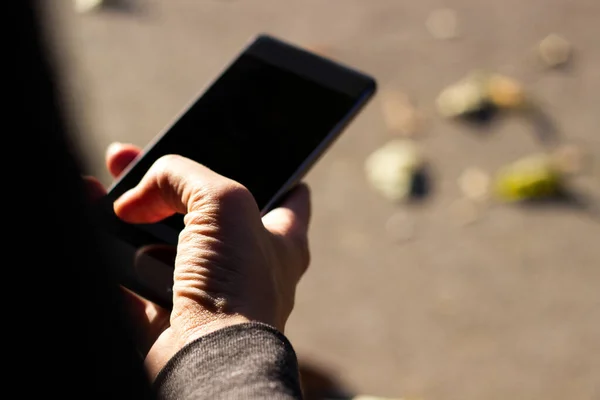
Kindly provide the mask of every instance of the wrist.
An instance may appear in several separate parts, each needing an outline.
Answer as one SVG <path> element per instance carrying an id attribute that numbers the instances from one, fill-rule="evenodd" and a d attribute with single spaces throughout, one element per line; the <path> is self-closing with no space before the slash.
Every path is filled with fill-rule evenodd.
<path id="1" fill-rule="evenodd" d="M 202 337 L 227 327 L 249 322 L 252 320 L 240 315 L 228 315 L 226 316 L 220 316 L 216 318 L 194 326 L 193 328 L 189 327 L 182 329 L 174 329 L 173 325 L 162 333 L 158 339 L 151 348 L 146 357 L 145 362 L 147 373 L 152 382 L 162 369 L 171 358 L 188 344 Z"/>
<path id="2" fill-rule="evenodd" d="M 199 338 L 207 335 L 221 329 L 231 326 L 246 323 L 252 321 L 243 315 L 235 315 L 219 316 L 213 320 L 203 323 L 191 329 L 186 329 L 186 332 L 181 332 L 179 340 L 180 345 L 179 347 L 181 348 Z"/>

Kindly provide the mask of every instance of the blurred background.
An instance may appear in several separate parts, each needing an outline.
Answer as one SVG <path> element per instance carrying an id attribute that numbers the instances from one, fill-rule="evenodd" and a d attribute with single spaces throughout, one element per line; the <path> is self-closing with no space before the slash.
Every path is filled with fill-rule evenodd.
<path id="1" fill-rule="evenodd" d="M 596 0 L 453 0 L 323 0 L 319 1 L 251 0 L 124 0 L 86 1 L 58 0 L 45 2 L 50 40 L 57 54 L 68 107 L 80 145 L 87 156 L 89 172 L 110 183 L 103 161 L 105 147 L 114 140 L 145 146 L 257 33 L 266 32 L 372 74 L 379 82 L 379 93 L 305 179 L 313 189 L 312 263 L 299 288 L 296 308 L 286 330 L 305 368 L 307 380 L 320 387 L 337 385 L 340 392 L 410 399 L 480 400 L 485 399 L 600 399 L 600 109 L 600 2 Z M 406 190 L 386 191 L 381 182 L 397 189 L 426 165 L 425 186 L 417 199 Z M 371 155 L 394 139 L 387 165 Z M 536 160 L 515 165 L 511 163 L 533 154 Z M 331 383 L 307 371 L 323 373 Z M 478 117 L 463 122 L 462 114 Z"/>

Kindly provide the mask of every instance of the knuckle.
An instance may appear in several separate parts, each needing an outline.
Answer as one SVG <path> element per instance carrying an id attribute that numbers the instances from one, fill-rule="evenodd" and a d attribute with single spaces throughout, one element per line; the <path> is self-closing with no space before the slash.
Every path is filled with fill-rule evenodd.
<path id="1" fill-rule="evenodd" d="M 158 181 L 159 186 L 163 186 L 169 184 L 173 175 L 173 171 L 174 165 L 177 165 L 180 161 L 182 157 L 177 155 L 171 154 L 162 156 L 154 162 L 149 171 L 148 174 Z"/>
<path id="2" fill-rule="evenodd" d="M 196 187 L 190 194 L 188 202 L 189 210 L 201 211 L 212 216 L 228 214 L 235 215 L 243 214 L 254 211 L 258 214 L 258 210 L 254 198 L 247 188 L 236 182 L 224 178 L 209 183 L 208 185 Z"/>
<path id="3" fill-rule="evenodd" d="M 208 190 L 206 194 L 214 203 L 224 207 L 233 207 L 238 208 L 244 206 L 244 207 L 255 203 L 253 196 L 246 187 L 234 181 L 229 180 L 223 181 L 216 185 L 210 190 Z"/>
<path id="4" fill-rule="evenodd" d="M 164 172 L 168 170 L 173 163 L 179 162 L 179 161 L 182 157 L 178 155 L 172 154 L 168 154 L 162 156 L 153 163 L 152 169 L 156 172 Z"/>

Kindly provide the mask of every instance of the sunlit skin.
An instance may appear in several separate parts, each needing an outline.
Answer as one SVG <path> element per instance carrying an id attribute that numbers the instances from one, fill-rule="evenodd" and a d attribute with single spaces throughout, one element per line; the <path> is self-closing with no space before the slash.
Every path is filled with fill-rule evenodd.
<path id="1" fill-rule="evenodd" d="M 132 223 L 153 223 L 175 213 L 185 214 L 185 227 L 179 237 L 175 262 L 173 297 L 173 310 L 169 312 L 124 289 L 129 310 L 135 324 L 138 347 L 146 356 L 146 367 L 150 377 L 154 378 L 170 358 L 187 344 L 202 336 L 228 326 L 251 321 L 266 323 L 284 332 L 286 322 L 293 308 L 296 286 L 309 265 L 308 234 L 310 215 L 310 196 L 308 188 L 303 183 L 294 189 L 281 206 L 262 217 L 253 197 L 245 187 L 214 172 L 203 166 L 184 157 L 170 155 L 159 159 L 147 173 L 138 186 L 125 193 L 114 204 L 115 213 L 125 221 Z M 106 155 L 106 167 L 116 179 L 142 151 L 133 145 L 117 143 L 109 146 Z M 96 178 L 86 177 L 88 192 L 96 199 L 106 191 Z"/>

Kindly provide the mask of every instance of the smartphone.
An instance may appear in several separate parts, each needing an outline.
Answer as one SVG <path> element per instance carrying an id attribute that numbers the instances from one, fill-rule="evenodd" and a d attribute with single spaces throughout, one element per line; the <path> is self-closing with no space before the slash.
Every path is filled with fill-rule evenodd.
<path id="1" fill-rule="evenodd" d="M 157 159 L 166 154 L 179 154 L 201 163 L 216 172 L 242 184 L 251 192 L 263 214 L 273 208 L 282 198 L 307 172 L 375 93 L 377 84 L 371 76 L 270 36 L 260 35 L 252 40 L 209 86 L 186 107 L 165 130 L 155 138 L 112 186 L 101 203 L 101 220 L 108 243 L 119 255 L 120 262 L 115 269 L 122 286 L 166 308 L 172 307 L 173 264 L 178 235 L 183 227 L 183 215 L 175 215 L 155 224 L 127 224 L 115 216 L 112 205 L 119 196 L 139 183 L 146 172 Z"/>

